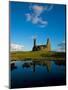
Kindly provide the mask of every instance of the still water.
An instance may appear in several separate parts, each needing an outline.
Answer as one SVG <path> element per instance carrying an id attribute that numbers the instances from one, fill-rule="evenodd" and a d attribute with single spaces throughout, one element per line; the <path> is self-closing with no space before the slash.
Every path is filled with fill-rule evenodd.
<path id="1" fill-rule="evenodd" d="M 15 62 L 11 64 L 11 88 L 17 88 L 32 87 L 47 86 L 52 86 L 61 85 L 65 85 L 66 83 L 66 68 L 65 61 L 61 60 L 60 61 L 56 60 L 43 60 L 41 61 L 15 61 Z"/>

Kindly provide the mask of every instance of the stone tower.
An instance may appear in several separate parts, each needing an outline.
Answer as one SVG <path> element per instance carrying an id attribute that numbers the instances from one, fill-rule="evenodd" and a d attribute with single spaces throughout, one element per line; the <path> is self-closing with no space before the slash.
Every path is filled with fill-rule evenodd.
<path id="1" fill-rule="evenodd" d="M 33 47 L 32 51 L 36 51 L 37 50 L 36 45 L 36 38 L 34 38 L 33 41 Z"/>
<path id="2" fill-rule="evenodd" d="M 36 38 L 34 38 L 34 48 L 36 45 Z"/>
<path id="3" fill-rule="evenodd" d="M 47 51 L 51 51 L 51 46 L 49 38 L 47 40 Z"/>

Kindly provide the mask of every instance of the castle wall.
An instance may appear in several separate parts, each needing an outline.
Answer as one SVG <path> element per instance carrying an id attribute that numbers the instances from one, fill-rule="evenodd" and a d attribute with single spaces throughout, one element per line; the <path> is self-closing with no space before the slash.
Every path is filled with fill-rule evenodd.
<path id="1" fill-rule="evenodd" d="M 47 47 L 39 49 L 42 51 L 49 51 L 51 50 Z"/>
<path id="2" fill-rule="evenodd" d="M 34 41 L 34 45 L 32 51 L 51 51 L 51 47 L 49 39 L 47 39 L 47 44 L 45 45 L 41 45 L 37 46 L 35 40 Z"/>

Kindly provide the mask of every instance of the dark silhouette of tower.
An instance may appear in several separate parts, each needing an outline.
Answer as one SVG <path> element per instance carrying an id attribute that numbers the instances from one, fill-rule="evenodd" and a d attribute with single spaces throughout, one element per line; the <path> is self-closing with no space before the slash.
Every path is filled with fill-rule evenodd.
<path id="1" fill-rule="evenodd" d="M 36 45 L 36 38 L 34 38 L 34 48 Z"/>
<path id="2" fill-rule="evenodd" d="M 49 38 L 47 40 L 47 51 L 51 51 L 51 46 Z"/>
<path id="3" fill-rule="evenodd" d="M 33 47 L 32 51 L 36 51 L 37 50 L 36 45 L 37 47 L 36 42 L 36 37 L 34 37 L 33 41 L 34 45 L 33 43 Z"/>

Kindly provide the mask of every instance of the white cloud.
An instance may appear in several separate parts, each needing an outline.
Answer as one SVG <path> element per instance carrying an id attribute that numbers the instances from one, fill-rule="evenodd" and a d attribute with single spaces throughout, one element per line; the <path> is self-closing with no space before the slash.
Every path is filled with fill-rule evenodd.
<path id="1" fill-rule="evenodd" d="M 48 21 L 44 20 L 44 17 L 43 19 L 41 15 L 45 10 L 49 11 L 52 10 L 53 6 L 52 4 L 50 7 L 46 6 L 41 6 L 36 4 L 34 5 L 30 4 L 32 5 L 28 8 L 33 11 L 30 13 L 30 12 L 25 14 L 26 18 L 26 21 L 29 21 L 33 23 L 34 24 L 38 25 L 43 28 L 48 24 Z"/>
<path id="2" fill-rule="evenodd" d="M 44 11 L 44 7 L 43 6 L 35 5 L 32 7 L 34 13 L 36 16 L 40 16 L 40 14 Z"/>
<path id="3" fill-rule="evenodd" d="M 47 21 L 43 20 L 40 18 L 39 21 L 42 25 L 47 25 L 49 23 Z"/>
<path id="4" fill-rule="evenodd" d="M 65 41 L 63 41 L 59 44 L 58 45 L 57 51 L 61 52 L 65 52 Z"/>
<path id="5" fill-rule="evenodd" d="M 34 24 L 38 24 L 39 20 L 39 18 L 37 17 L 32 17 L 32 23 Z"/>
<path id="6" fill-rule="evenodd" d="M 48 21 L 42 20 L 42 18 L 36 16 L 32 16 L 32 15 L 28 13 L 27 15 L 26 13 L 27 18 L 26 21 L 30 21 L 34 24 L 41 25 L 41 26 L 45 26 L 49 23 L 47 22 Z"/>
<path id="7" fill-rule="evenodd" d="M 11 44 L 10 45 L 10 51 L 23 51 L 24 46 L 22 45 L 17 44 L 13 43 Z"/>
<path id="8" fill-rule="evenodd" d="M 57 51 L 60 52 L 65 52 L 65 48 L 58 48 Z"/>
<path id="9" fill-rule="evenodd" d="M 28 12 L 27 14 L 24 15 L 28 18 L 25 20 L 30 21 L 31 20 L 31 16 Z"/>

